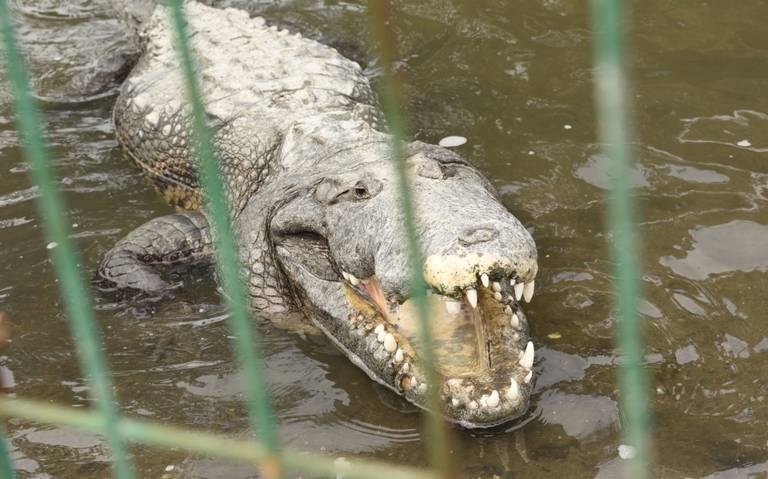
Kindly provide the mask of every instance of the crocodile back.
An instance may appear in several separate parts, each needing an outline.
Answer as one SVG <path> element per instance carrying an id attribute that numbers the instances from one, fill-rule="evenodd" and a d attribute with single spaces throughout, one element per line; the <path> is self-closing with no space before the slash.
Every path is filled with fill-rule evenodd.
<path id="1" fill-rule="evenodd" d="M 297 129 L 322 130 L 329 121 L 336 123 L 351 122 L 377 130 L 380 119 L 375 96 L 359 65 L 327 46 L 269 25 L 261 18 L 249 18 L 246 12 L 233 9 L 220 10 L 191 2 L 186 4 L 188 31 L 210 125 L 214 132 L 214 143 L 232 208 L 239 210 L 270 176 L 285 168 L 285 156 L 277 153 L 285 147 L 285 137 L 295 137 Z M 145 172 L 168 202 L 186 209 L 197 209 L 200 204 L 198 177 L 190 131 L 189 112 L 174 43 L 174 32 L 165 9 L 158 7 L 142 31 L 143 56 L 124 84 L 115 107 L 114 118 L 118 139 L 128 154 Z"/>

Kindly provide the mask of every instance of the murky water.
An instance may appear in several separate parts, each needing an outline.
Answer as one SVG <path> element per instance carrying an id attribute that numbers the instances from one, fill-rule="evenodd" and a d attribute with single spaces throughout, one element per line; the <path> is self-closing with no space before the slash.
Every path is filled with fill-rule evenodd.
<path id="1" fill-rule="evenodd" d="M 678 2 L 643 0 L 634 3 L 632 60 L 638 159 L 634 177 L 642 218 L 644 268 L 642 317 L 647 326 L 648 368 L 652 378 L 658 477 L 765 477 L 768 473 L 768 186 L 768 27 L 765 23 L 768 2 L 761 0 Z M 492 431 L 454 431 L 454 451 L 466 477 L 616 477 L 620 461 L 610 285 L 604 224 L 605 162 L 595 141 L 589 19 L 584 1 L 554 0 L 480 2 L 475 0 L 409 0 L 398 3 L 402 66 L 409 79 L 410 115 L 416 138 L 433 142 L 453 133 L 470 139 L 459 151 L 484 170 L 501 191 L 505 204 L 535 232 L 540 258 L 537 294 L 529 309 L 539 377 L 532 408 L 523 420 Z M 16 8 L 45 112 L 46 127 L 86 270 L 93 271 L 103 253 L 120 237 L 138 224 L 170 211 L 118 151 L 110 122 L 111 97 L 83 99 L 72 93 L 88 63 L 124 40 L 124 33 L 102 3 L 85 0 L 16 1 Z M 124 414 L 240 436 L 249 434 L 238 375 L 230 354 L 222 307 L 210 281 L 201 280 L 170 301 L 140 305 L 97 298 L 96 305 Z M 416 464 L 426 464 L 418 411 L 388 391 L 374 384 L 321 337 L 289 332 L 262 324 L 263 348 L 283 442 L 293 448 Z M 7 87 L 1 84 L 0 97 L 0 307 L 13 317 L 12 341 L 2 352 L 2 362 L 15 376 L 14 394 L 83 408 L 88 402 L 33 204 L 36 190 L 30 187 L 10 117 Z M 104 450 L 99 437 L 12 419 L 8 431 L 21 477 L 95 478 L 107 475 Z M 307 0 L 264 2 L 232 1 L 333 43 L 360 61 L 372 58 L 360 41 L 367 31 L 364 5 L 354 2 Z M 142 477 L 253 477 L 255 471 L 240 465 L 136 446 L 136 459 Z"/>

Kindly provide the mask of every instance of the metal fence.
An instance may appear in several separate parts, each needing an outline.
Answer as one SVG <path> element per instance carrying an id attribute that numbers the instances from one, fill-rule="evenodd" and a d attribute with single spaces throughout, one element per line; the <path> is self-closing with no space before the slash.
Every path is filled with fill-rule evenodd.
<path id="1" fill-rule="evenodd" d="M 207 209 L 215 230 L 216 250 L 237 363 L 242 367 L 251 426 L 258 440 L 236 440 L 214 433 L 195 431 L 120 416 L 101 340 L 77 252 L 70 239 L 66 209 L 58 190 L 42 133 L 39 110 L 30 92 L 27 70 L 17 42 L 7 0 L 0 0 L 0 22 L 7 75 L 15 101 L 16 123 L 33 181 L 40 190 L 38 205 L 47 241 L 59 245 L 50 251 L 71 331 L 75 338 L 81 367 L 90 385 L 95 408 L 89 413 L 26 399 L 0 398 L 0 416 L 24 418 L 48 424 L 64 425 L 104 435 L 110 451 L 114 478 L 127 479 L 136 477 L 126 443 L 133 442 L 255 463 L 264 478 L 276 478 L 294 472 L 331 477 L 366 478 L 431 478 L 456 476 L 449 460 L 446 428 L 439 414 L 428 414 L 427 444 L 431 460 L 431 469 L 420 469 L 373 461 L 348 461 L 317 454 L 297 453 L 279 445 L 259 347 L 252 329 L 225 200 L 199 86 L 195 76 L 194 59 L 188 43 L 181 0 L 169 0 L 168 7 L 176 35 L 176 47 L 183 73 Z M 595 95 L 599 113 L 599 136 L 611 161 L 613 187 L 608 198 L 613 261 L 615 266 L 617 345 L 623 357 L 618 371 L 625 445 L 629 448 L 627 477 L 641 478 L 650 475 L 647 399 L 647 382 L 642 364 L 642 338 L 637 316 L 638 274 L 634 220 L 628 173 L 631 163 L 630 136 L 625 99 L 626 82 L 623 66 L 623 2 L 619 0 L 593 0 L 595 76 Z M 368 6 L 373 36 L 384 71 L 378 91 L 391 134 L 391 147 L 396 159 L 410 265 L 411 292 L 417 307 L 428 383 L 434 384 L 435 374 L 424 279 L 421 272 L 422 259 L 415 233 L 416 224 L 401 145 L 407 128 L 402 113 L 403 100 L 400 81 L 391 67 L 397 57 L 397 40 L 392 20 L 393 14 L 390 0 L 371 0 Z M 15 477 L 6 441 L 0 435 L 0 473 L 4 479 Z M 429 387 L 432 410 L 439 411 L 438 387 Z"/>

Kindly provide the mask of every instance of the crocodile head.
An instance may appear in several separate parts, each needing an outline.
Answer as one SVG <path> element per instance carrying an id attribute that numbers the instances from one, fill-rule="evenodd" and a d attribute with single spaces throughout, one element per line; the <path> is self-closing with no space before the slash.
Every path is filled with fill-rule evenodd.
<path id="1" fill-rule="evenodd" d="M 490 427 L 517 417 L 526 411 L 532 386 L 533 349 L 521 300 L 530 300 L 537 268 L 535 244 L 525 227 L 503 207 L 488 180 L 458 156 L 442 148 L 414 142 L 410 146 L 407 160 L 417 219 L 417 233 L 424 256 L 423 276 L 428 286 L 429 323 L 433 333 L 443 417 L 466 427 Z M 277 260 L 297 300 L 319 328 L 357 365 L 373 378 L 422 408 L 427 406 L 427 388 L 416 308 L 409 292 L 409 271 L 394 163 L 374 158 L 386 152 L 376 150 L 359 156 L 356 169 L 317 175 L 312 186 L 279 209 L 271 219 L 269 228 Z"/>

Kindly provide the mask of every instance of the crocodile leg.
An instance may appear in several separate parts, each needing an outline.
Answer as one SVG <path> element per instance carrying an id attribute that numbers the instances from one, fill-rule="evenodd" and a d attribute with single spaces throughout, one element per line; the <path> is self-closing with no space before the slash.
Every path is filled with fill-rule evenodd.
<path id="1" fill-rule="evenodd" d="M 105 256 L 99 268 L 98 275 L 109 284 L 113 284 L 118 288 L 128 288 L 152 292 L 157 292 L 176 286 L 167 280 L 169 271 L 198 266 L 211 266 L 213 262 L 213 243 L 208 221 L 202 213 L 194 212 L 183 212 L 156 218 L 135 229 L 117 243 Z"/>

